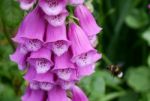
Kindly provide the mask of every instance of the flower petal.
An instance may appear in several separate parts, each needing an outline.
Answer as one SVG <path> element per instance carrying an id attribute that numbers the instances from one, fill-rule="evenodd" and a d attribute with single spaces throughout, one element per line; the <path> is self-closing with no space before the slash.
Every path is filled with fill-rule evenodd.
<path id="1" fill-rule="evenodd" d="M 77 5 L 85 3 L 84 2 L 84 0 L 69 0 L 69 2 L 71 5 L 75 5 L 76 6 Z"/>
<path id="2" fill-rule="evenodd" d="M 67 101 L 67 98 L 66 91 L 60 88 L 60 87 L 56 87 L 54 88 L 48 92 L 48 101 L 61 101 L 59 100 L 63 101 Z"/>
<path id="3" fill-rule="evenodd" d="M 76 7 L 75 10 L 75 16 L 79 19 L 79 23 L 81 27 L 85 32 L 88 36 L 90 36 L 98 34 L 102 29 L 102 28 L 98 26 L 93 16 L 89 10 L 83 5 L 80 5 Z"/>
<path id="4" fill-rule="evenodd" d="M 65 7 L 67 2 L 67 0 L 39 0 L 39 5 L 42 9 L 47 15 L 56 15 L 60 14 Z"/>
<path id="5" fill-rule="evenodd" d="M 15 38 L 13 38 L 14 41 L 18 43 L 20 43 L 21 41 L 21 43 L 26 45 L 27 49 L 29 49 L 29 51 L 35 51 L 39 49 L 40 48 L 41 48 L 43 41 L 43 39 L 45 31 L 45 21 L 43 16 L 44 16 L 42 12 L 39 8 L 38 6 L 37 8 L 36 8 L 27 15 L 23 21 Z"/>
<path id="6" fill-rule="evenodd" d="M 52 49 L 52 50 L 56 55 L 60 56 L 66 52 L 68 50 L 70 43 L 67 38 L 66 31 L 66 25 L 64 24 L 61 26 L 56 27 L 49 25 L 48 26 L 46 36 L 46 41 L 45 46 L 51 49 Z"/>
<path id="7" fill-rule="evenodd" d="M 35 52 L 32 52 L 30 57 L 28 58 L 28 62 L 33 66 L 36 68 L 37 73 L 45 73 L 49 70 L 50 70 L 53 64 L 53 62 L 51 60 L 51 51 L 49 49 L 45 48 L 41 48 L 41 49 Z"/>
<path id="8" fill-rule="evenodd" d="M 20 7 L 24 10 L 29 10 L 32 6 L 33 8 L 33 6 L 36 1 L 37 0 L 19 0 L 20 4 Z"/>
<path id="9" fill-rule="evenodd" d="M 66 16 L 67 18 L 68 14 L 67 10 L 63 10 L 60 14 L 52 16 L 45 15 L 45 19 L 47 20 L 49 24 L 52 24 L 50 25 L 57 27 L 55 26 L 60 26 L 64 24 L 65 24 Z"/>
<path id="10" fill-rule="evenodd" d="M 26 59 L 28 55 L 27 53 L 28 53 L 26 49 L 23 45 L 19 45 L 21 46 L 18 46 L 15 52 L 16 53 L 14 53 L 11 55 L 10 56 L 11 61 L 12 61 L 18 64 L 20 70 L 24 70 L 26 67 Z"/>
<path id="11" fill-rule="evenodd" d="M 79 87 L 75 86 L 73 87 L 72 88 L 72 101 L 88 101 L 88 99 L 86 95 L 84 93 Z"/>

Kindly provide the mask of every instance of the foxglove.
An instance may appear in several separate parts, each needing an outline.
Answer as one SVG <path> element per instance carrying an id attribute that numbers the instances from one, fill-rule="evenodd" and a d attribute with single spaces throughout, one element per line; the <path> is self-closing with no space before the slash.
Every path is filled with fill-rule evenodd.
<path id="1" fill-rule="evenodd" d="M 9 56 L 11 60 L 17 63 L 20 70 L 25 70 L 25 75 L 22 77 L 26 80 L 27 88 L 25 94 L 21 97 L 22 101 L 88 101 L 88 99 L 84 93 L 80 88 L 76 86 L 76 83 L 86 76 L 89 76 L 95 72 L 96 62 L 103 56 L 94 48 L 97 43 L 97 34 L 101 31 L 101 27 L 98 26 L 94 18 L 91 13 L 83 4 L 85 0 L 37 0 L 23 0 L 19 0 L 21 8 L 27 10 L 31 9 L 20 25 L 18 31 L 16 35 L 12 40 L 18 45 L 15 52 Z M 74 9 L 74 14 L 72 13 Z M 70 93 L 68 97 L 68 92 Z"/>
<path id="2" fill-rule="evenodd" d="M 26 16 L 22 23 L 18 32 L 16 36 L 16 37 L 13 38 L 13 39 L 15 42 L 24 44 L 29 51 L 36 51 L 42 47 L 44 34 L 45 32 L 45 21 L 42 16 L 43 16 L 43 12 L 41 11 L 39 7 L 36 8 Z"/>
<path id="3" fill-rule="evenodd" d="M 46 35 L 46 43 L 45 43 L 47 46 L 48 47 L 58 56 L 60 56 L 66 52 L 67 52 L 70 44 L 69 40 L 67 39 L 66 28 L 65 24 L 62 25 L 57 27 L 51 26 L 53 25 L 48 25 Z"/>
<path id="4" fill-rule="evenodd" d="M 90 65 L 97 61 L 97 60 L 101 58 L 101 55 L 96 52 L 96 51 L 91 45 L 88 39 L 88 38 L 84 32 L 78 25 L 74 23 L 70 23 L 69 27 L 69 31 L 68 32 L 69 38 L 72 44 L 71 49 L 72 47 L 73 56 L 72 61 L 78 65 L 80 67 L 82 67 Z"/>
<path id="5" fill-rule="evenodd" d="M 51 60 L 51 51 L 46 48 L 42 48 L 37 51 L 30 54 L 32 55 L 28 58 L 28 62 L 33 66 L 36 68 L 37 73 L 45 73 L 49 70 L 50 70 L 53 64 L 53 62 Z"/>

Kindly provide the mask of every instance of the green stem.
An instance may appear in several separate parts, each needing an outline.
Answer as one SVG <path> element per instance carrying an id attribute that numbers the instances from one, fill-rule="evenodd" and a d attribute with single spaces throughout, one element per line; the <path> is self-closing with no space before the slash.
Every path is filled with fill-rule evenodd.
<path id="1" fill-rule="evenodd" d="M 117 92 L 106 95 L 105 97 L 100 100 L 101 101 L 111 101 L 116 98 L 122 96 L 126 94 L 126 92 L 122 91 L 121 92 Z"/>
<path id="2" fill-rule="evenodd" d="M 107 65 L 113 64 L 112 63 L 108 57 L 104 54 L 102 54 L 102 58 L 105 62 Z"/>

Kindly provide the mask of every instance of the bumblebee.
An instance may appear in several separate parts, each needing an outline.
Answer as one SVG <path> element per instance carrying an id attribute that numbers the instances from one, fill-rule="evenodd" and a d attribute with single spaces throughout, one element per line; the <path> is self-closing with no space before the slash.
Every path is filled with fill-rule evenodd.
<path id="1" fill-rule="evenodd" d="M 114 76 L 120 78 L 124 77 L 123 76 L 123 73 L 120 66 L 118 65 L 109 65 L 108 67 L 107 65 L 107 70 Z"/>

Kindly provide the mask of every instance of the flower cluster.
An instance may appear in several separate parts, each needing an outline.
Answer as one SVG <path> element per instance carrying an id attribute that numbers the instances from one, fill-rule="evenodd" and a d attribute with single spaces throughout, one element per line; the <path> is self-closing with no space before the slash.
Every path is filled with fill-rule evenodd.
<path id="1" fill-rule="evenodd" d="M 101 56 L 94 47 L 96 46 L 96 40 L 97 34 L 102 30 L 97 24 L 94 18 L 91 13 L 84 4 L 84 0 L 37 0 L 19 0 L 21 8 L 25 10 L 32 9 L 26 16 L 22 22 L 15 37 L 11 39 L 18 45 L 18 46 L 14 54 L 10 55 L 10 59 L 18 64 L 19 70 L 25 70 L 26 74 L 24 75 L 24 79 L 28 82 L 28 86 L 25 93 L 22 97 L 22 101 L 88 101 L 88 99 L 80 88 L 76 86 L 76 83 L 85 76 L 89 76 L 93 73 L 95 68 L 95 64 L 101 57 Z M 72 15 L 67 8 L 68 5 L 73 8 Z M 76 19 L 78 21 L 73 21 Z"/>

